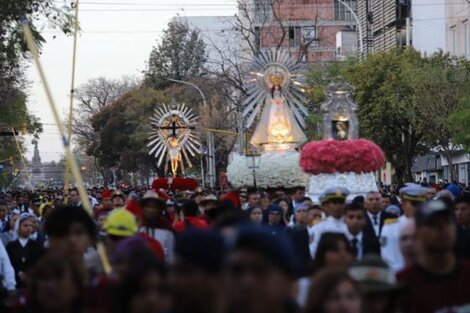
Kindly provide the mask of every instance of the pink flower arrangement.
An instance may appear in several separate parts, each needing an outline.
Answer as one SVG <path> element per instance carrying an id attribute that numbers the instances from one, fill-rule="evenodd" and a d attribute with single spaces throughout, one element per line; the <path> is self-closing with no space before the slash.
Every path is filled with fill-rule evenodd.
<path id="1" fill-rule="evenodd" d="M 384 153 L 380 147 L 373 142 L 365 139 L 359 139 L 357 140 L 349 140 L 343 141 L 329 140 L 313 141 L 305 145 L 302 150 L 299 163 L 305 172 L 316 175 L 320 174 L 343 173 L 353 172 L 358 174 L 372 172 L 381 168 L 385 161 Z"/>

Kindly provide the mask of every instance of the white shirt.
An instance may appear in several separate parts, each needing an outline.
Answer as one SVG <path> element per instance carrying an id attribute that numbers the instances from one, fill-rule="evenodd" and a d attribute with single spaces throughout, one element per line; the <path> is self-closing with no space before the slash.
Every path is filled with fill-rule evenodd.
<path id="1" fill-rule="evenodd" d="M 353 239 L 357 239 L 357 247 L 358 253 L 356 257 L 358 260 L 362 259 L 363 255 L 363 233 L 361 232 L 356 235 L 352 235 L 348 230 L 345 235 L 346 235 L 347 238 L 351 245 L 352 247 L 352 241 Z"/>
<path id="2" fill-rule="evenodd" d="M 141 233 L 145 233 L 156 240 L 160 243 L 164 251 L 165 262 L 170 263 L 173 261 L 174 257 L 175 235 L 169 230 L 165 229 L 145 227 L 141 227 L 140 230 Z"/>
<path id="3" fill-rule="evenodd" d="M 380 236 L 380 224 L 381 212 L 378 212 L 375 216 L 371 213 L 368 211 L 367 210 L 367 214 L 370 220 L 377 238 L 381 237 Z M 378 223 L 374 224 L 374 216 L 377 222 Z"/>
<path id="4" fill-rule="evenodd" d="M 346 225 L 343 220 L 343 218 L 337 219 L 331 216 L 329 216 L 324 220 L 309 229 L 309 236 L 311 239 L 310 248 L 310 252 L 313 259 L 314 257 L 322 234 L 326 232 L 333 232 L 346 234 L 348 230 Z"/>
<path id="5" fill-rule="evenodd" d="M 404 259 L 401 252 L 400 247 L 399 240 L 401 227 L 406 224 L 409 219 L 404 215 L 399 217 L 397 221 L 389 224 L 384 224 L 381 235 L 380 239 L 381 249 L 381 257 L 389 266 L 394 272 L 397 272 L 404 268 Z"/>
<path id="6" fill-rule="evenodd" d="M 3 244 L 0 244 L 0 275 L 4 277 L 2 282 L 5 288 L 10 291 L 14 291 L 16 287 L 15 272 L 11 264 L 9 257 L 5 248 Z"/>

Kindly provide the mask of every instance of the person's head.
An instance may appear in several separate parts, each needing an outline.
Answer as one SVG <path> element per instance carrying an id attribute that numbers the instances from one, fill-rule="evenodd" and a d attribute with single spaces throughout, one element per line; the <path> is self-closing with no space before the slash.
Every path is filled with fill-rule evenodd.
<path id="1" fill-rule="evenodd" d="M 334 267 L 346 269 L 350 265 L 354 259 L 353 253 L 348 241 L 345 235 L 341 233 L 325 232 L 327 233 L 323 233 L 320 239 L 314 260 L 314 270 L 317 271 L 323 268 L 331 267 L 336 268 Z"/>
<path id="2" fill-rule="evenodd" d="M 113 208 L 117 209 L 122 208 L 125 206 L 125 202 L 126 198 L 124 194 L 121 190 L 116 190 L 112 195 L 112 204 Z"/>
<path id="3" fill-rule="evenodd" d="M 397 205 L 391 204 L 385 210 L 385 212 L 398 218 L 401 214 L 401 210 L 400 209 Z"/>
<path id="4" fill-rule="evenodd" d="M 311 225 L 315 225 L 321 221 L 324 215 L 324 212 L 317 206 L 310 206 L 308 209 L 308 224 Z"/>
<path id="5" fill-rule="evenodd" d="M 33 215 L 28 213 L 24 213 L 22 214 L 21 214 L 17 222 L 17 234 L 19 238 L 25 239 L 29 238 L 36 228 L 36 217 Z"/>
<path id="6" fill-rule="evenodd" d="M 260 207 L 251 207 L 249 208 L 248 208 L 247 212 L 249 215 L 250 220 L 254 223 L 258 225 L 262 223 L 263 215 L 263 213 Z"/>
<path id="7" fill-rule="evenodd" d="M 109 213 L 109 212 L 104 210 L 100 210 L 95 213 L 95 217 L 97 224 L 99 230 L 104 230 L 104 226 L 108 217 Z"/>
<path id="8" fill-rule="evenodd" d="M 272 235 L 271 231 L 264 227 L 251 227 L 240 228 L 233 238 L 229 239 L 228 255 L 226 261 L 226 270 L 230 300 L 229 307 L 235 312 L 271 312 L 278 309 L 289 299 L 293 280 L 297 271 L 292 244 L 285 234 Z M 264 302 L 262 299 L 270 299 Z"/>
<path id="9" fill-rule="evenodd" d="M 346 199 L 349 194 L 349 190 L 345 188 L 341 187 L 337 187 L 333 188 L 328 188 L 319 198 L 323 208 L 328 215 L 338 219 L 342 217 L 344 213 L 344 209 L 346 201 Z"/>
<path id="10" fill-rule="evenodd" d="M 224 259 L 224 243 L 222 235 L 215 231 L 204 231 L 192 229 L 176 238 L 175 249 L 175 259 L 170 268 L 169 279 L 171 294 L 173 301 L 173 310 L 176 312 L 209 312 L 213 311 L 213 306 L 217 305 L 221 299 L 222 295 L 222 277 L 221 273 Z"/>
<path id="11" fill-rule="evenodd" d="M 197 203 L 193 200 L 188 200 L 184 202 L 182 206 L 182 211 L 184 215 L 184 217 L 194 217 L 198 215 L 199 213 L 199 208 Z"/>
<path id="12" fill-rule="evenodd" d="M 426 194 L 426 197 L 428 201 L 434 199 L 434 197 L 436 197 L 437 192 L 436 188 L 432 187 L 429 187 Z"/>
<path id="13" fill-rule="evenodd" d="M 140 313 L 153 313 L 168 312 L 170 307 L 170 299 L 166 280 L 167 272 L 164 264 L 152 253 L 147 249 L 139 249 L 134 252 L 134 256 L 127 261 L 126 270 L 122 278 L 120 286 L 118 290 L 119 301 L 121 312 Z"/>
<path id="14" fill-rule="evenodd" d="M 79 310 L 82 304 L 81 300 L 85 287 L 86 271 L 84 267 L 83 259 L 71 258 L 66 253 L 55 251 L 50 251 L 39 260 L 29 274 L 29 294 L 31 297 L 31 306 L 34 312 L 71 312 Z"/>
<path id="15" fill-rule="evenodd" d="M 307 225 L 308 223 L 308 208 L 306 205 L 302 204 L 303 205 L 299 205 L 295 210 L 294 215 L 296 223 L 296 224 L 301 225 Z"/>
<path id="16" fill-rule="evenodd" d="M 113 253 L 117 245 L 122 239 L 130 237 L 137 233 L 138 228 L 137 222 L 134 215 L 125 209 L 116 209 L 110 213 L 103 227 L 106 234 L 106 249 L 109 255 Z"/>
<path id="17" fill-rule="evenodd" d="M 260 202 L 261 198 L 260 194 L 257 192 L 251 192 L 248 194 L 247 201 L 248 205 L 251 206 L 260 206 Z"/>
<path id="18" fill-rule="evenodd" d="M 272 225 L 278 225 L 280 224 L 282 220 L 282 216 L 283 212 L 281 207 L 277 205 L 270 205 L 268 209 L 268 223 Z"/>
<path id="19" fill-rule="evenodd" d="M 364 295 L 364 304 L 363 311 L 370 313 L 389 313 L 396 312 L 399 307 L 401 286 L 396 282 L 395 275 L 386 262 L 376 255 L 366 255 L 363 259 L 356 262 L 349 270 L 350 275 L 359 285 L 363 295 Z"/>
<path id="20" fill-rule="evenodd" d="M 282 198 L 275 202 L 278 205 L 283 209 L 283 212 L 287 213 L 289 211 L 290 205 L 288 200 L 284 198 Z"/>
<path id="21" fill-rule="evenodd" d="M 402 254 L 405 261 L 405 265 L 408 266 L 414 264 L 416 260 L 416 254 L 415 233 L 416 231 L 414 219 L 408 221 L 401 227 L 399 240 L 400 250 Z"/>
<path id="22" fill-rule="evenodd" d="M 382 211 L 386 209 L 391 203 L 391 196 L 388 194 L 384 194 L 383 196 L 382 194 L 381 201 L 381 209 Z"/>
<path id="23" fill-rule="evenodd" d="M 427 188 L 417 185 L 411 184 L 404 187 L 399 190 L 402 201 L 402 208 L 405 216 L 410 217 L 414 216 L 416 209 L 422 206 L 426 199 L 426 194 Z"/>
<path id="24" fill-rule="evenodd" d="M 366 220 L 365 211 L 363 207 L 361 205 L 352 203 L 350 205 L 346 206 L 346 212 L 344 218 L 344 220 L 347 226 L 350 233 L 354 236 L 359 234 L 362 230 L 366 224 Z"/>
<path id="25" fill-rule="evenodd" d="M 302 202 L 306 207 L 310 207 L 310 206 L 314 205 L 314 204 L 311 198 L 307 197 L 304 197 L 303 202 Z"/>
<path id="26" fill-rule="evenodd" d="M 370 213 L 375 215 L 381 211 L 381 202 L 382 198 L 379 192 L 373 191 L 369 192 L 368 191 L 365 201 L 364 205 L 367 211 L 371 212 Z"/>
<path id="27" fill-rule="evenodd" d="M 345 270 L 334 270 L 330 269 L 319 272 L 313 279 L 314 283 L 310 289 L 307 301 L 305 308 L 305 312 L 332 313 L 363 313 L 363 303 L 359 285 Z"/>
<path id="28" fill-rule="evenodd" d="M 142 199 L 141 204 L 143 211 L 145 223 L 148 224 L 156 221 L 162 214 L 166 209 L 166 202 L 162 199 L 160 199 L 156 193 L 152 191 L 147 191 Z"/>
<path id="29" fill-rule="evenodd" d="M 303 201 L 305 197 L 305 188 L 303 187 L 298 187 L 294 189 L 294 193 L 293 193 L 292 197 L 294 201 L 294 202 L 299 203 Z"/>
<path id="30" fill-rule="evenodd" d="M 8 202 L 5 200 L 0 200 L 0 220 L 4 220 L 7 215 L 8 211 Z"/>
<path id="31" fill-rule="evenodd" d="M 459 225 L 466 226 L 466 227 L 470 226 L 470 195 L 468 194 L 464 194 L 455 200 L 455 212 L 456 220 Z"/>
<path id="32" fill-rule="evenodd" d="M 207 194 L 206 193 L 203 188 L 199 187 L 198 187 L 191 196 L 191 199 L 195 201 L 198 205 L 203 201 Z"/>
<path id="33" fill-rule="evenodd" d="M 80 201 L 80 197 L 78 191 L 79 190 L 73 189 L 72 188 L 69 192 L 69 196 L 68 201 L 69 199 L 69 205 L 77 205 Z"/>
<path id="34" fill-rule="evenodd" d="M 45 230 L 51 250 L 64 251 L 70 251 L 82 256 L 87 249 L 96 239 L 96 224 L 86 211 L 81 208 L 73 207 L 67 206 L 69 207 L 61 207 L 53 209 L 47 219 L 45 225 Z"/>
<path id="35" fill-rule="evenodd" d="M 415 217 L 416 227 L 416 243 L 418 253 L 422 253 L 421 256 L 426 255 L 430 256 L 433 255 L 442 255 L 448 253 L 452 253 L 456 240 L 456 222 L 451 208 L 442 200 L 432 200 L 427 203 L 416 211 Z M 420 258 L 418 254 L 418 262 Z"/>
<path id="36" fill-rule="evenodd" d="M 211 213 L 208 214 L 209 211 L 214 210 L 217 208 L 219 201 L 218 203 L 218 198 L 214 195 L 212 194 L 208 194 L 210 195 L 205 196 L 203 200 L 201 201 L 199 205 L 202 209 L 205 215 L 211 215 Z"/>

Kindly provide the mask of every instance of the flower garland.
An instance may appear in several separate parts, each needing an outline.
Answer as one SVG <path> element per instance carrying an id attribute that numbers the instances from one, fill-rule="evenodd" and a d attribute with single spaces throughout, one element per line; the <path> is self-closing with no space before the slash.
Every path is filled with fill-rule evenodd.
<path id="1" fill-rule="evenodd" d="M 344 173 L 353 172 L 358 174 L 372 172 L 381 168 L 385 161 L 384 153 L 380 147 L 373 142 L 365 139 L 359 139 L 357 140 L 347 140 L 343 141 L 331 140 L 312 141 L 304 146 L 302 150 L 299 163 L 305 172 L 316 175 L 321 174 Z"/>

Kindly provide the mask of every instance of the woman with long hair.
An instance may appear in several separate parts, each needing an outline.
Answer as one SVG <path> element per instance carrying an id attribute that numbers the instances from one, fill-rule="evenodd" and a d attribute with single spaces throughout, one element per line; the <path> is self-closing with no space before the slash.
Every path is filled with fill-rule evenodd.
<path id="1" fill-rule="evenodd" d="M 354 260 L 354 258 L 349 242 L 344 234 L 340 233 L 327 232 L 322 235 L 315 255 L 313 266 L 313 270 L 315 273 L 322 269 L 327 268 L 332 268 L 347 269 L 351 265 Z"/>

